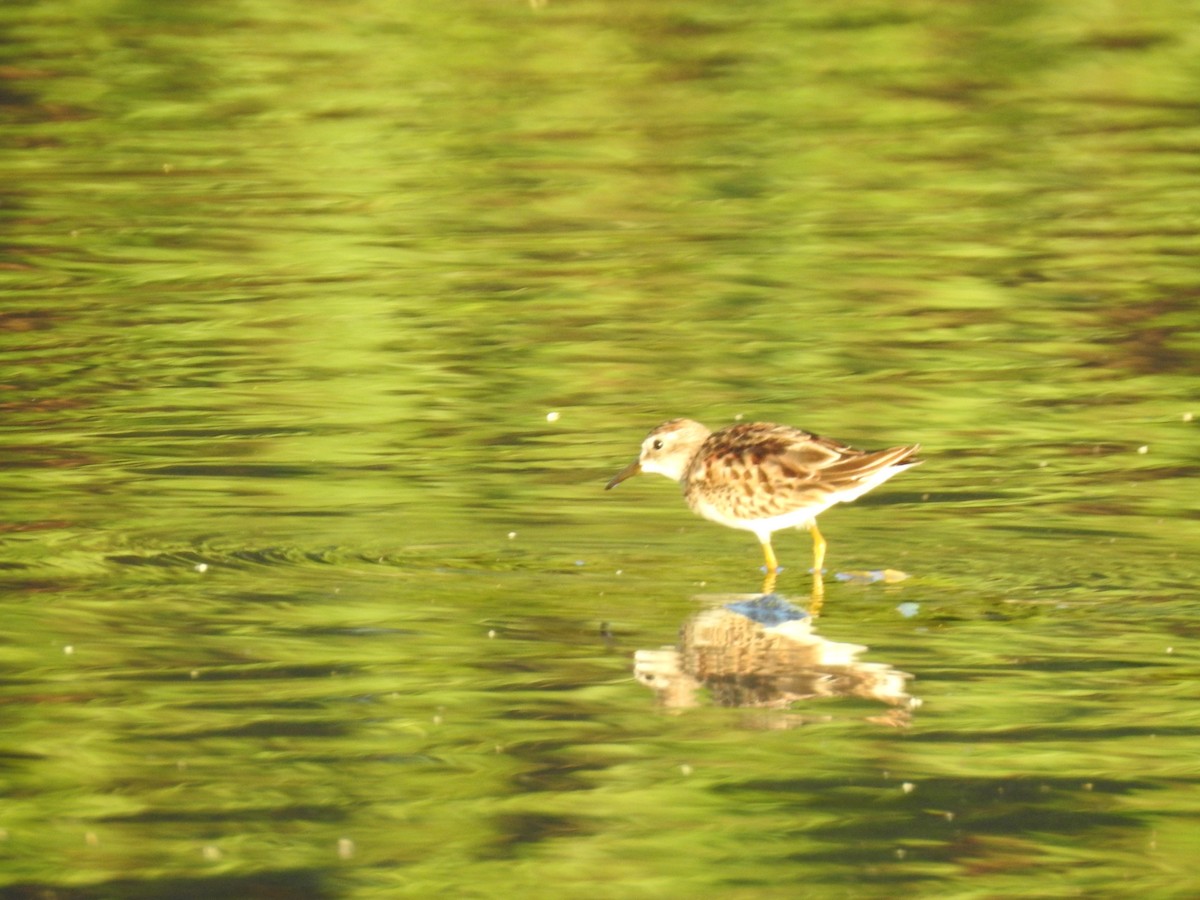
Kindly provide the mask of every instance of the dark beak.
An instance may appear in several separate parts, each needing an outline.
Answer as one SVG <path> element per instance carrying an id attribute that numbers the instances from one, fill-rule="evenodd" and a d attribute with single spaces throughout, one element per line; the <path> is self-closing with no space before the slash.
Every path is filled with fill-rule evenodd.
<path id="1" fill-rule="evenodd" d="M 641 472 L 640 461 L 636 460 L 612 478 L 606 485 L 605 489 L 610 490 L 618 484 L 627 479 Z"/>

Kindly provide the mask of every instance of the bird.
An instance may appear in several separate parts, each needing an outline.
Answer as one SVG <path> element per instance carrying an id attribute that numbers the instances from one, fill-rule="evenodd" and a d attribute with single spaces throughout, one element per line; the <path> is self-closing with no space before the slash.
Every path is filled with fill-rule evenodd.
<path id="1" fill-rule="evenodd" d="M 638 458 L 607 482 L 606 491 L 639 473 L 658 473 L 680 483 L 688 506 L 697 514 L 718 524 L 754 533 L 762 547 L 769 585 L 780 566 L 772 546 L 772 533 L 785 528 L 805 528 L 813 535 L 813 576 L 819 583 L 827 545 L 816 524 L 816 517 L 835 504 L 851 502 L 906 469 L 923 462 L 915 457 L 919 443 L 866 452 L 792 426 L 763 422 L 737 423 L 712 432 L 700 422 L 678 417 L 659 424 L 643 440 Z"/>

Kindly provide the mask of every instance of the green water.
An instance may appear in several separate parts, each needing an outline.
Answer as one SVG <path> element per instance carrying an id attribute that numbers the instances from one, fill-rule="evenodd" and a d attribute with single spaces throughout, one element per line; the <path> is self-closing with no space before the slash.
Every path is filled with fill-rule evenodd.
<path id="1" fill-rule="evenodd" d="M 0 896 L 20 898 L 761 897 L 1191 897 L 1200 893 L 1197 431 L 1200 394 L 1200 9 L 1190 2 L 875 3 L 549 0 L 545 3 L 244 0 L 204 4 L 41 0 L 0 6 L 0 709 Z M 740 417 L 787 422 L 868 448 L 920 442 L 926 463 L 820 520 L 830 544 L 823 615 L 792 643 L 721 608 L 761 583 L 756 541 L 690 515 L 672 484 L 649 476 L 603 491 L 656 422 L 685 414 L 715 427 Z M 780 593 L 806 604 L 808 536 L 779 533 Z M 910 576 L 892 584 L 837 581 L 836 575 L 889 568 Z"/>

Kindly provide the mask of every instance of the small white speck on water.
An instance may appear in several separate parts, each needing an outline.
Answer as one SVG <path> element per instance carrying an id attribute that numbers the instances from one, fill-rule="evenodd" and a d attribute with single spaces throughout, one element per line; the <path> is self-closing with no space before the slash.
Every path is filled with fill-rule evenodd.
<path id="1" fill-rule="evenodd" d="M 1173 646 L 1168 646 L 1165 652 L 1169 655 L 1173 654 L 1174 650 Z"/>
<path id="2" fill-rule="evenodd" d="M 911 794 L 915 789 L 915 785 L 910 782 L 904 782 L 901 786 L 902 792 L 906 794 Z"/>
<path id="3" fill-rule="evenodd" d="M 63 648 L 64 655 L 73 655 L 74 651 L 73 645 L 65 645 Z"/>
<path id="4" fill-rule="evenodd" d="M 194 566 L 194 570 L 198 573 L 202 574 L 207 572 L 209 567 L 207 563 L 199 563 Z"/>
<path id="5" fill-rule="evenodd" d="M 560 413 L 557 411 L 551 411 L 546 414 L 546 421 L 552 423 L 557 422 L 560 417 Z"/>
<path id="6" fill-rule="evenodd" d="M 578 567 L 581 567 L 586 565 L 585 561 L 580 559 L 581 560 L 575 560 L 574 565 Z"/>
<path id="7" fill-rule="evenodd" d="M 690 776 L 694 771 L 693 767 L 689 764 L 684 763 L 680 765 L 680 771 L 682 775 L 686 776 Z"/>
<path id="8" fill-rule="evenodd" d="M 897 848 L 895 851 L 895 855 L 897 859 L 901 860 L 905 859 L 907 855 L 907 851 L 903 848 Z"/>
<path id="9" fill-rule="evenodd" d="M 337 842 L 337 854 L 340 859 L 349 859 L 353 857 L 355 850 L 355 845 L 352 839 L 346 838 L 340 838 Z"/>
<path id="10" fill-rule="evenodd" d="M 493 628 L 488 630 L 487 635 L 489 639 L 494 639 L 496 636 L 496 632 Z"/>
<path id="11" fill-rule="evenodd" d="M 517 531 L 509 531 L 506 537 L 510 540 L 515 540 L 517 536 Z"/>
<path id="12" fill-rule="evenodd" d="M 1143 455 L 1148 453 L 1149 449 L 1148 445 L 1143 445 L 1137 448 L 1138 453 Z"/>
<path id="13" fill-rule="evenodd" d="M 1089 782 L 1082 785 L 1082 790 L 1091 792 L 1094 788 L 1093 783 Z"/>
<path id="14" fill-rule="evenodd" d="M 1192 422 L 1194 419 L 1194 414 L 1191 412 L 1186 412 L 1182 414 L 1182 422 Z"/>
<path id="15" fill-rule="evenodd" d="M 207 861 L 216 861 L 221 859 L 222 855 L 220 848 L 214 845 L 205 845 L 202 850 L 202 856 Z"/>
<path id="16" fill-rule="evenodd" d="M 200 678 L 200 671 L 196 669 L 192 669 L 189 673 L 190 678 L 194 680 Z"/>
<path id="17" fill-rule="evenodd" d="M 615 575 L 619 576 L 623 575 L 623 569 L 619 569 L 615 571 Z"/>

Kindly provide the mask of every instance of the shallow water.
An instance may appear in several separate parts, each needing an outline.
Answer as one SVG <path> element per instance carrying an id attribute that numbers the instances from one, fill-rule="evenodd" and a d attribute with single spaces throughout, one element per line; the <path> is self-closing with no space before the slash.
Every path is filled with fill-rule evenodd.
<path id="1" fill-rule="evenodd" d="M 1200 807 L 1197 767 L 1197 384 L 1200 18 L 1190 4 L 1163 2 L 1126 11 L 1099 4 L 773 4 L 770 9 L 688 0 L 629 10 L 598 2 L 308 5 L 250 0 L 213 8 L 41 1 L 0 8 L 0 219 L 0 369 L 2 533 L 0 892 L 12 897 L 779 896 L 939 896 L 1195 896 Z M 675 486 L 650 476 L 603 491 L 654 423 L 673 416 L 781 420 L 870 448 L 919 441 L 926 464 L 821 517 L 830 568 L 821 616 L 764 628 L 736 606 L 761 585 L 756 541 L 689 515 Z M 780 595 L 801 611 L 809 600 L 808 535 L 779 533 Z M 887 569 L 907 575 L 894 583 L 836 576 Z"/>

